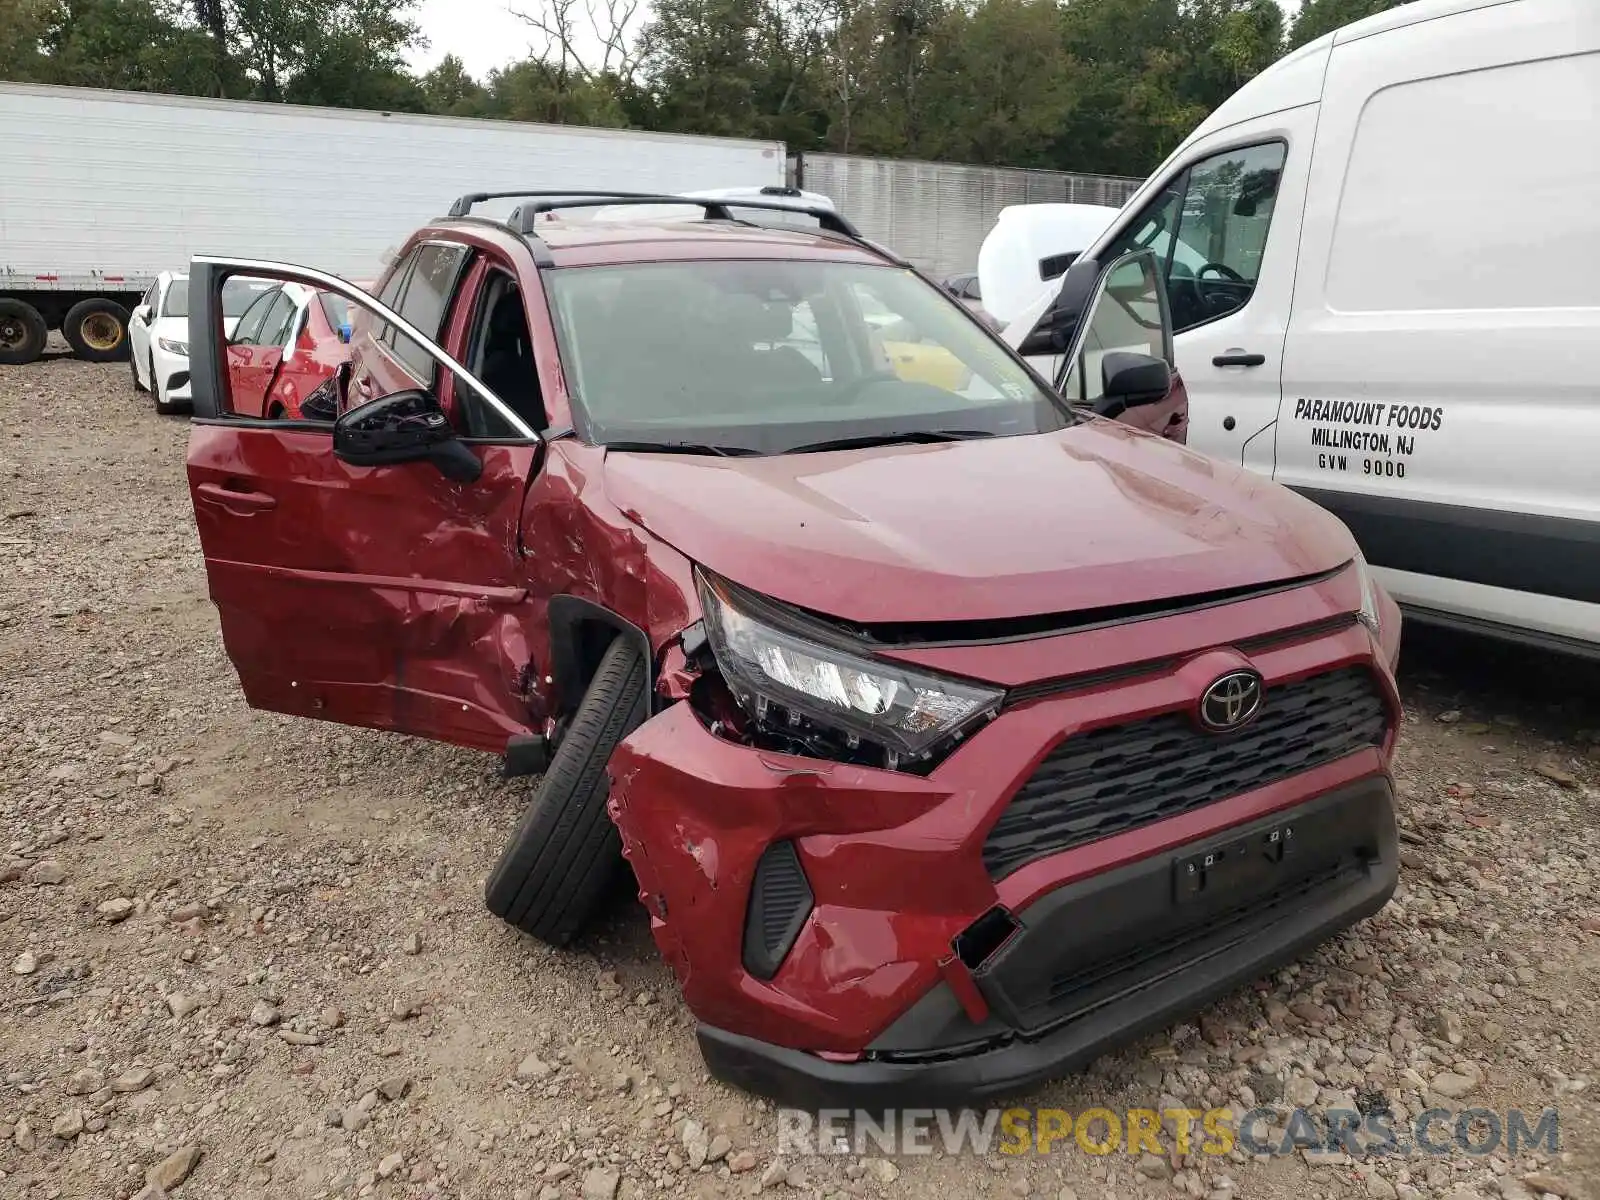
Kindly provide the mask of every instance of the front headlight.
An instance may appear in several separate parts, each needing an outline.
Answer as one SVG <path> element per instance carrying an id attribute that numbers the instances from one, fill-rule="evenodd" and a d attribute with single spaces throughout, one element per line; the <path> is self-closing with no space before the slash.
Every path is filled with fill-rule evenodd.
<path id="1" fill-rule="evenodd" d="M 161 348 L 169 353 L 179 356 L 188 357 L 189 349 L 187 342 L 162 337 L 157 339 Z"/>
<path id="2" fill-rule="evenodd" d="M 1376 636 L 1381 633 L 1376 585 L 1364 556 L 1358 551 L 1353 559 L 1361 591 L 1361 605 L 1357 618 Z"/>
<path id="3" fill-rule="evenodd" d="M 794 726 L 808 720 L 841 734 L 852 749 L 865 739 L 884 748 L 891 769 L 903 759 L 922 759 L 943 741 L 957 737 L 997 709 L 1003 691 L 902 667 L 836 647 L 760 619 L 739 607 L 732 590 L 722 581 L 696 573 L 711 649 L 731 691 L 748 713 L 759 722 Z M 785 712 L 772 714 L 774 704 Z"/>

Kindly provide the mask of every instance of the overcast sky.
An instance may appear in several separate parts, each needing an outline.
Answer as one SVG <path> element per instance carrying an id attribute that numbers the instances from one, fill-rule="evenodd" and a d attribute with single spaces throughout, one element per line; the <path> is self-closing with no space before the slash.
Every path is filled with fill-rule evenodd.
<path id="1" fill-rule="evenodd" d="M 412 67 L 425 71 L 435 65 L 447 54 L 453 54 L 462 59 L 468 71 L 481 80 L 491 69 L 524 59 L 537 36 L 509 11 L 515 6 L 537 11 L 539 0 L 519 4 L 517 0 L 420 0 L 418 11 L 419 23 L 430 44 L 428 48 L 411 56 Z M 1287 12 L 1294 12 L 1300 0 L 1279 0 Z"/>

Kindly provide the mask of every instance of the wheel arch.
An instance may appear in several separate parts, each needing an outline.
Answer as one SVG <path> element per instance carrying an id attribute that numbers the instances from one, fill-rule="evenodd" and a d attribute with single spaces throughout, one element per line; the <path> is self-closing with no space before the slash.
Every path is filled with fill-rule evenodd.
<path id="1" fill-rule="evenodd" d="M 576 710 L 611 641 L 620 636 L 634 643 L 645 665 L 646 678 L 629 725 L 634 729 L 648 717 L 655 683 L 655 670 L 649 638 L 643 629 L 611 610 L 583 597 L 564 594 L 551 598 L 548 608 L 551 666 L 558 711 L 570 713 Z"/>

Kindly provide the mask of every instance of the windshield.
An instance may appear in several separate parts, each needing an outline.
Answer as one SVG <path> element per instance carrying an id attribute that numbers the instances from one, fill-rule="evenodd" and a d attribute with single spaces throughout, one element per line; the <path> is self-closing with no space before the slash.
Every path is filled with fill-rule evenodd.
<path id="1" fill-rule="evenodd" d="M 188 313 L 188 277 L 175 277 L 170 281 L 165 294 L 161 316 L 166 317 L 186 317 Z"/>
<path id="2" fill-rule="evenodd" d="M 700 446 L 745 453 L 779 453 L 839 440 L 942 434 L 989 436 L 1045 432 L 1072 424 L 1070 412 L 955 302 L 909 270 L 889 266 L 828 262 L 723 260 L 559 269 L 548 274 L 568 382 L 598 443 Z"/>
<path id="3" fill-rule="evenodd" d="M 250 306 L 253 301 L 264 292 L 276 286 L 272 281 L 235 277 L 227 280 L 223 285 L 221 297 L 224 317 L 235 318 L 241 316 Z"/>

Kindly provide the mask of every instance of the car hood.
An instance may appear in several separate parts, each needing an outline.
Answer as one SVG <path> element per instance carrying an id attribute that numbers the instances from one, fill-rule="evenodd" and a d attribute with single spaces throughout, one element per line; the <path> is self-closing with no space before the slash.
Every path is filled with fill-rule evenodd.
<path id="1" fill-rule="evenodd" d="M 603 469 L 607 496 L 627 516 L 699 564 L 757 591 L 841 619 L 860 623 L 976 620 L 1082 611 L 1265 585 L 1333 569 L 1353 557 L 1355 544 L 1336 518 L 1270 481 L 1112 422 L 1096 420 L 1058 433 L 965 442 L 752 458 L 609 452 Z"/>

